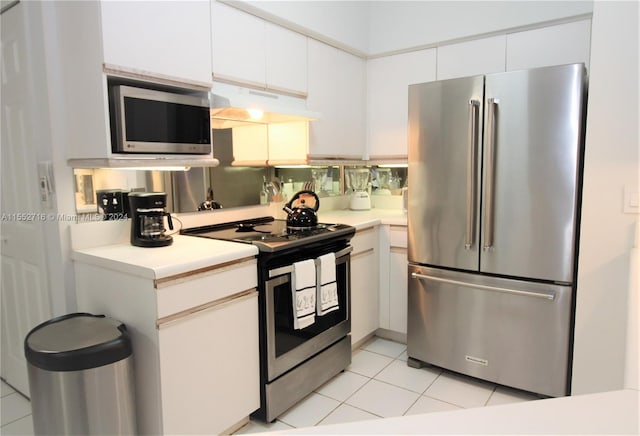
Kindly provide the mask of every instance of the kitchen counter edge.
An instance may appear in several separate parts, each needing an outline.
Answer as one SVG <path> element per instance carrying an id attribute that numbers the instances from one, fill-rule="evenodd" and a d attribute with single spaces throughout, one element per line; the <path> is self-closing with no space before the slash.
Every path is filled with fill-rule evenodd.
<path id="1" fill-rule="evenodd" d="M 386 225 L 407 226 L 407 214 L 400 210 L 390 209 L 372 209 L 364 211 L 340 210 L 318 211 L 318 218 L 319 222 L 328 223 L 337 223 L 350 225 L 354 227 L 358 230 L 378 225 Z"/>
<path id="2" fill-rule="evenodd" d="M 172 246 L 147 248 L 132 246 L 128 242 L 74 250 L 71 257 L 74 261 L 118 271 L 132 275 L 150 279 L 160 279 L 187 273 L 201 269 L 245 258 L 257 256 L 258 250 L 254 245 L 207 239 L 189 236 L 173 235 L 174 240 Z"/>

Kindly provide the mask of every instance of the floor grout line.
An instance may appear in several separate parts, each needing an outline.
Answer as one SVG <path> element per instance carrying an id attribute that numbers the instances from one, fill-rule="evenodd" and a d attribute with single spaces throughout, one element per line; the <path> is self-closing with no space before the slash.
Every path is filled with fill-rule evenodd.
<path id="1" fill-rule="evenodd" d="M 313 425 L 318 426 L 341 406 L 345 405 L 378 418 L 382 419 L 383 417 L 368 410 L 350 404 L 346 402 L 373 380 L 419 395 L 418 397 L 400 416 L 406 416 L 407 412 L 413 408 L 422 397 L 424 397 L 450 405 L 462 409 L 467 409 L 467 407 L 429 395 L 428 391 L 441 376 L 449 373 L 445 370 L 438 368 L 439 373 L 422 393 L 413 391 L 406 388 L 387 381 L 381 380 L 375 378 L 396 361 L 406 364 L 406 362 L 400 358 L 406 350 L 406 348 L 394 358 L 388 355 L 365 349 L 364 345 L 353 352 L 366 351 L 373 354 L 391 359 L 391 360 L 373 375 L 366 375 L 347 369 L 344 370 L 368 379 L 363 384 L 350 394 L 343 400 L 338 400 L 315 390 L 312 392 L 321 396 L 338 402 L 339 403 Z M 492 386 L 492 390 L 489 396 L 482 406 L 474 406 L 477 407 L 487 407 L 490 401 L 496 393 L 498 387 L 496 384 L 488 383 Z M 5 394 L 1 399 L 5 400 L 12 395 L 17 394 L 29 401 L 29 400 L 3 380 L 2 382 L 13 390 Z M 0 428 L 4 429 L 5 427 L 25 418 L 32 415 L 30 413 L 3 424 Z M 287 426 L 290 429 L 298 428 L 276 418 L 276 422 Z M 376 339 L 373 339 L 366 344 L 369 344 Z M 390 342 L 394 341 L 386 340 Z"/>
<path id="2" fill-rule="evenodd" d="M 14 419 L 11 421 L 4 423 L 0 428 L 4 428 L 9 425 L 15 422 L 25 418 L 32 415 L 32 413 L 30 412 L 24 415 Z M 19 393 L 20 392 L 14 391 L 2 397 L 4 399 L 5 399 L 13 395 L 17 395 L 24 398 L 24 396 Z"/>
<path id="3" fill-rule="evenodd" d="M 498 387 L 494 385 L 493 389 L 491 393 L 485 402 L 483 406 L 484 407 L 486 407 L 491 399 L 495 393 L 497 388 Z"/>

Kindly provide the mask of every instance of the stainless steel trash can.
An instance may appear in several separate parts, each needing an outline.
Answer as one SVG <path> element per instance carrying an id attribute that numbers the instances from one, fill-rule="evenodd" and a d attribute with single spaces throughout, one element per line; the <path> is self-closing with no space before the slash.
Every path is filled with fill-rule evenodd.
<path id="1" fill-rule="evenodd" d="M 136 433 L 135 401 L 131 343 L 126 327 L 120 322 L 104 316 L 85 313 L 74 313 L 49 320 L 33 328 L 25 338 L 25 353 L 27 361 L 34 431 L 36 435 L 64 434 L 91 435 L 123 435 Z"/>

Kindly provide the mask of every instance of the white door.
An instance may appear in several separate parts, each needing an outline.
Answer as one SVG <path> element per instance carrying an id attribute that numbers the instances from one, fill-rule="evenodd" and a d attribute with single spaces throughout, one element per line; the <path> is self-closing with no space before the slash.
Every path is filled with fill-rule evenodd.
<path id="1" fill-rule="evenodd" d="M 31 328 L 50 317 L 50 305 L 41 207 L 39 202 L 36 152 L 31 132 L 38 127 L 34 121 L 36 110 L 33 99 L 29 98 L 31 73 L 28 61 L 28 47 L 25 4 L 19 3 L 1 14 L 1 124 L 1 197 L 0 201 L 1 279 L 1 377 L 22 393 L 28 395 L 28 382 L 23 345 L 24 338 Z"/>

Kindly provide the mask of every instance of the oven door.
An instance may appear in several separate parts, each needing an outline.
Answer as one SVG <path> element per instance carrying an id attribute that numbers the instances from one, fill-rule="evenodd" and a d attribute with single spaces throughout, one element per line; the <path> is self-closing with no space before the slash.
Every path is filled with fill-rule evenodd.
<path id="1" fill-rule="evenodd" d="M 301 329 L 294 329 L 293 324 L 292 284 L 291 276 L 293 271 L 293 265 L 276 268 L 269 270 L 268 279 L 265 284 L 266 298 L 267 366 L 268 381 L 271 381 L 349 334 L 351 328 L 350 317 L 350 253 L 353 248 L 349 246 L 344 249 L 336 252 L 336 278 L 338 294 L 339 309 L 321 316 L 316 315 L 314 324 Z M 315 254 L 308 258 L 315 258 Z"/>

